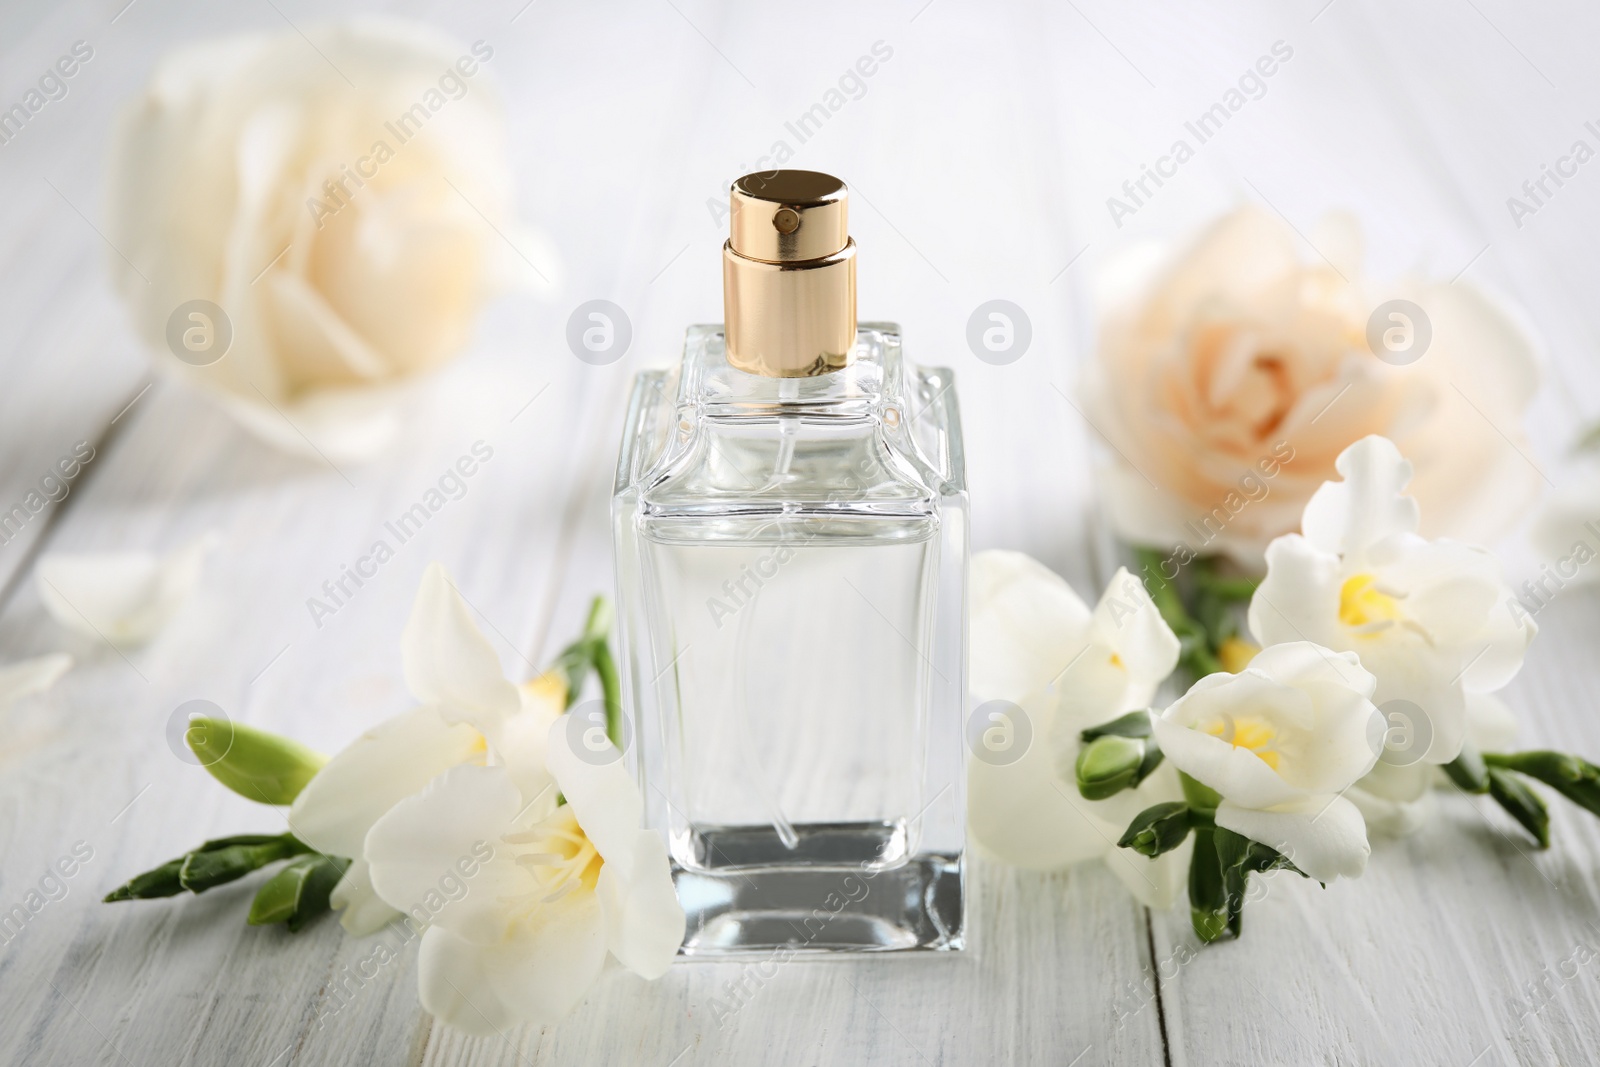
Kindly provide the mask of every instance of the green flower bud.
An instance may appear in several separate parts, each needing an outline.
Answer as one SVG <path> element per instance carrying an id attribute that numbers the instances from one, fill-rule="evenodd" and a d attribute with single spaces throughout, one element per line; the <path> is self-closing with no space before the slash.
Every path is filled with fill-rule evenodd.
<path id="1" fill-rule="evenodd" d="M 1176 848 L 1184 842 L 1191 828 L 1188 805 L 1181 802 L 1165 802 L 1146 809 L 1134 818 L 1118 843 L 1120 847 L 1130 848 L 1142 855 L 1153 858 Z"/>
<path id="2" fill-rule="evenodd" d="M 289 805 L 326 761 L 325 757 L 294 741 L 253 727 L 197 716 L 191 720 L 184 739 L 202 764 L 217 780 L 240 795 L 257 802 L 275 805 Z"/>
<path id="3" fill-rule="evenodd" d="M 185 890 L 179 879 L 179 873 L 187 856 L 182 856 L 136 876 L 104 897 L 103 902 L 113 902 L 136 899 L 153 899 L 173 896 Z"/>
<path id="4" fill-rule="evenodd" d="M 183 887 L 195 893 L 232 881 L 273 862 L 308 851 L 308 847 L 290 835 L 256 839 L 227 839 L 208 843 L 185 857 L 179 872 L 179 880 Z"/>
<path id="5" fill-rule="evenodd" d="M 286 857 L 308 851 L 308 847 L 289 834 L 277 835 L 251 834 L 209 840 L 197 848 L 135 877 L 103 898 L 104 902 L 169 897 L 184 891 L 198 892 L 236 879 L 260 867 Z"/>
<path id="6" fill-rule="evenodd" d="M 1082 731 L 1079 739 L 1086 743 L 1101 737 L 1110 735 L 1133 738 L 1146 738 L 1152 734 L 1151 716 L 1149 710 L 1136 710 L 1127 713 L 1116 719 Z"/>
<path id="7" fill-rule="evenodd" d="M 1077 784 L 1082 797 L 1091 800 L 1104 799 L 1136 784 L 1145 756 L 1145 745 L 1137 739 L 1105 734 L 1084 745 L 1080 751 L 1075 766 Z"/>

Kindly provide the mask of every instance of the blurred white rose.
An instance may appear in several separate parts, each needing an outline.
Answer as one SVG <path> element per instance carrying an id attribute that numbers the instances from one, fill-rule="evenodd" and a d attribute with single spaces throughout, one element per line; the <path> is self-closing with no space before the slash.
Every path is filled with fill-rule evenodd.
<path id="1" fill-rule="evenodd" d="M 1083 382 L 1084 414 L 1111 445 L 1106 482 L 1110 518 L 1120 535 L 1132 542 L 1187 550 L 1192 555 L 1226 553 L 1247 566 L 1259 567 L 1268 541 L 1297 529 L 1302 508 L 1319 485 L 1334 476 L 1334 460 L 1345 447 L 1371 433 L 1394 439 L 1416 468 L 1412 489 L 1427 516 L 1422 533 L 1488 543 L 1500 536 L 1537 493 L 1539 476 L 1505 438 L 1525 448 L 1521 420 L 1538 383 L 1533 343 L 1511 317 L 1466 283 L 1412 279 L 1381 289 L 1361 276 L 1361 236 L 1353 219 L 1330 215 L 1312 239 L 1326 257 L 1300 258 L 1296 234 L 1272 214 L 1248 206 L 1218 221 L 1181 255 L 1152 250 L 1128 255 L 1107 275 L 1098 348 Z M 1369 318 L 1390 299 L 1407 299 L 1423 310 L 1432 337 L 1416 359 L 1400 366 L 1407 352 L 1380 361 L 1368 343 Z M 1379 315 L 1379 336 L 1397 321 Z M 1427 332 L 1416 322 L 1413 343 Z"/>
<path id="2" fill-rule="evenodd" d="M 460 351 L 481 304 L 501 278 L 510 189 L 502 114 L 484 68 L 495 56 L 490 44 L 458 44 L 421 25 L 364 19 L 274 34 L 255 34 L 183 46 L 166 57 L 122 118 L 110 165 L 108 238 L 121 255 L 111 257 L 118 283 L 160 364 L 213 391 L 245 426 L 279 448 L 339 460 L 369 457 L 397 430 L 399 385 Z M 183 307 L 200 299 L 223 309 L 223 322 L 206 308 Z"/>

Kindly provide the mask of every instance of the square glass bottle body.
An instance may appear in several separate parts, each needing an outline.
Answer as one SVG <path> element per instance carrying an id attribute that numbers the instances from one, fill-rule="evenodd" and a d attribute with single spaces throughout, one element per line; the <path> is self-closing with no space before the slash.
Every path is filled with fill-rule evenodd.
<path id="1" fill-rule="evenodd" d="M 691 327 L 681 369 L 639 374 L 632 391 L 613 500 L 625 695 L 649 823 L 667 834 L 677 891 L 689 918 L 684 954 L 702 956 L 774 951 L 849 952 L 964 948 L 964 788 L 960 724 L 965 702 L 967 517 L 960 425 L 950 372 L 903 363 L 897 326 L 870 322 L 859 327 L 855 359 L 845 368 L 816 377 L 776 378 L 749 374 L 727 365 L 720 326 Z"/>

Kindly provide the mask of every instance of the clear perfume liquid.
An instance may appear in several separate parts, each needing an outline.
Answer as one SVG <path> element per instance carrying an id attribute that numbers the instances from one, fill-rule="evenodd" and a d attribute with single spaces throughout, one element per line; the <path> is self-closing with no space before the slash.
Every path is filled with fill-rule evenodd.
<path id="1" fill-rule="evenodd" d="M 747 375 L 726 366 L 716 328 L 693 328 L 679 379 L 648 372 L 636 382 L 614 501 L 627 700 L 650 821 L 667 833 L 679 895 L 690 918 L 686 954 L 954 949 L 964 945 L 963 827 L 960 716 L 964 702 L 966 518 L 957 420 L 947 372 L 906 368 L 893 326 L 863 326 L 856 363 L 821 378 L 779 380 Z"/>

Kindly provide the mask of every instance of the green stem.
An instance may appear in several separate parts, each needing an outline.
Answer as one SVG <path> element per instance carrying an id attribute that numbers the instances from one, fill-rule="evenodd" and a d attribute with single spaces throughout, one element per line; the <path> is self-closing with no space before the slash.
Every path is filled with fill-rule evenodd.
<path id="1" fill-rule="evenodd" d="M 604 702 L 608 736 L 619 749 L 623 749 L 621 690 L 619 674 L 607 642 L 602 638 L 592 645 L 592 661 L 599 678 Z"/>
<path id="2" fill-rule="evenodd" d="M 1134 552 L 1150 596 L 1168 625 L 1181 642 L 1180 665 L 1196 679 L 1225 670 L 1214 652 L 1212 637 L 1208 630 L 1189 613 L 1175 583 L 1162 574 L 1161 566 L 1165 559 L 1158 550 L 1147 547 L 1135 547 Z"/>
<path id="3" fill-rule="evenodd" d="M 1161 574 L 1161 566 L 1165 559 L 1158 550 L 1147 547 L 1135 547 L 1135 556 L 1145 580 L 1146 588 L 1167 623 L 1176 631 L 1187 623 L 1192 623 L 1173 582 Z"/>

